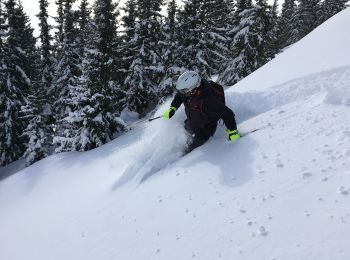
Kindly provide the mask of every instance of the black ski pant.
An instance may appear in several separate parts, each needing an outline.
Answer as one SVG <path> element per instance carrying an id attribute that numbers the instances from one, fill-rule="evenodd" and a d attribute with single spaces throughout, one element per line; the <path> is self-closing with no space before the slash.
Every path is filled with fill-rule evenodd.
<path id="1" fill-rule="evenodd" d="M 215 134 L 217 126 L 217 122 L 213 122 L 201 128 L 192 128 L 189 123 L 188 120 L 185 120 L 184 125 L 185 128 L 190 135 L 190 136 L 187 142 L 187 146 L 185 149 L 184 153 L 186 154 L 190 152 L 196 148 L 204 144 L 209 138 Z"/>

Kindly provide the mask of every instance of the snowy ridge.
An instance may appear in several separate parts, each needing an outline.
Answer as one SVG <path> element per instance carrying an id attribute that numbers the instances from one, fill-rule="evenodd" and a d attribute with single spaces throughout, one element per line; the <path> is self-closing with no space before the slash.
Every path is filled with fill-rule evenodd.
<path id="1" fill-rule="evenodd" d="M 227 142 L 224 126 L 220 126 L 215 135 L 203 146 L 180 159 L 180 152 L 187 140 L 182 125 L 185 115 L 182 107 L 170 121 L 158 120 L 143 124 L 103 147 L 84 153 L 69 153 L 54 155 L 35 164 L 0 182 L 0 250 L 2 259 L 120 259 L 125 260 L 148 259 L 164 259 L 171 260 L 186 259 L 294 260 L 298 259 L 341 260 L 350 258 L 348 242 L 350 238 L 350 90 L 350 62 L 334 65 L 267 86 L 260 85 L 262 72 L 251 76 L 249 91 L 244 91 L 239 85 L 226 91 L 227 103 L 235 112 L 242 132 L 262 127 L 259 131 L 252 133 L 232 144 Z M 326 38 L 329 32 L 327 24 L 318 28 L 317 35 Z M 341 22 L 350 18 L 349 9 L 339 15 Z M 271 66 L 262 77 L 267 79 L 276 72 Z M 331 33 L 344 35 L 348 28 L 343 26 Z M 160 107 L 155 116 L 160 115 L 169 106 L 169 102 Z M 347 48 L 338 50 L 345 58 L 350 56 Z M 300 43 L 299 48 L 303 48 L 308 60 L 309 47 Z M 293 58 L 293 45 L 283 63 Z M 319 48 L 319 52 L 327 54 L 329 49 Z M 337 24 L 339 20 L 335 17 L 330 24 Z"/>
<path id="2" fill-rule="evenodd" d="M 270 88 L 264 91 L 236 92 L 237 88 L 231 88 L 226 95 L 228 96 L 229 107 L 233 107 L 238 117 L 245 116 L 239 120 L 245 120 L 250 117 L 252 117 L 282 105 L 287 104 L 307 96 L 323 93 L 327 95 L 327 102 L 336 104 L 340 103 L 349 104 L 350 100 L 350 90 L 347 83 L 350 81 L 350 66 L 345 66 L 340 68 L 332 69 L 328 71 L 313 74 L 286 82 Z"/>

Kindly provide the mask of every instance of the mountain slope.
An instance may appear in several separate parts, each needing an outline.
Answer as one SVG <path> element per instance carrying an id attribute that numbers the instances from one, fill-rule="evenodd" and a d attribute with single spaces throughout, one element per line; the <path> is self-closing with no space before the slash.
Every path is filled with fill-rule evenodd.
<path id="1" fill-rule="evenodd" d="M 291 80 L 301 77 L 320 72 L 349 65 L 349 58 L 348 53 L 350 38 L 350 34 L 346 32 L 345 25 L 350 23 L 350 8 L 347 9 L 333 17 L 298 42 L 294 44 L 288 49 L 279 55 L 273 60 L 248 77 L 237 83 L 238 89 L 245 92 L 257 88 L 261 90 Z"/>
<path id="2" fill-rule="evenodd" d="M 307 55 L 315 49 L 326 56 L 334 51 L 328 46 L 310 44 L 318 37 L 328 38 L 329 34 L 343 35 L 348 32 L 343 20 L 350 19 L 350 8 L 338 15 L 284 53 L 283 61 L 278 66 L 278 59 L 265 66 L 265 72 L 259 71 L 246 79 L 253 84 L 245 90 L 239 85 L 227 91 L 227 103 L 235 111 L 241 132 L 261 128 L 232 144 L 227 142 L 224 126 L 219 127 L 216 134 L 208 143 L 180 159 L 180 152 L 186 140 L 186 135 L 182 127 L 185 113 L 181 110 L 168 122 L 158 120 L 151 123 L 137 125 L 133 131 L 102 147 L 85 153 L 73 153 L 54 155 L 0 182 L 0 252 L 3 259 L 223 259 L 291 259 L 348 259 L 350 255 L 348 244 L 350 237 L 350 120 L 350 61 L 318 68 L 304 75 L 300 74 L 275 81 L 280 85 L 257 86 L 260 81 L 274 76 L 283 65 L 294 59 L 294 48 L 303 49 L 305 54 L 301 62 L 310 60 L 309 67 L 318 67 L 318 61 Z M 337 48 L 344 57 L 350 57 L 350 48 Z M 331 24 L 339 24 L 335 32 L 327 29 Z M 169 102 L 157 110 L 159 115 L 169 106 Z"/>

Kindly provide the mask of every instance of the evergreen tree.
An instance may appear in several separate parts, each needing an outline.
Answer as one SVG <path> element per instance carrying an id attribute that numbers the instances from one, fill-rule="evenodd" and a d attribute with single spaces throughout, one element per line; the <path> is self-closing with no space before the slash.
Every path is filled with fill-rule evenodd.
<path id="1" fill-rule="evenodd" d="M 2 88 L 0 89 L 2 90 L 0 93 L 4 93 L 5 89 L 4 91 L 6 80 L 6 73 L 7 67 L 5 63 L 5 55 L 6 57 L 5 51 L 5 47 L 4 42 L 5 44 L 6 33 L 8 29 L 7 21 L 4 9 L 5 8 L 3 0 L 0 0 L 0 83 Z M 4 111 L 5 110 L 0 110 L 0 111 Z M 0 105 L 2 104 L 1 102 Z"/>
<path id="2" fill-rule="evenodd" d="M 159 84 L 162 78 L 162 74 L 164 73 L 164 67 L 161 61 L 161 49 L 158 45 L 160 38 L 160 32 L 162 15 L 160 14 L 163 1 L 155 0 L 137 0 L 137 17 L 138 19 L 135 26 L 134 44 L 135 55 L 130 67 L 128 75 L 125 80 L 127 108 L 132 111 L 136 111 L 140 114 L 144 114 L 148 109 L 152 108 L 158 103 L 159 97 Z"/>
<path id="3" fill-rule="evenodd" d="M 124 81 L 129 73 L 129 69 L 133 61 L 133 59 L 136 54 L 136 49 L 135 28 L 137 16 L 137 11 L 136 0 L 128 0 L 122 10 L 124 12 L 124 16 L 121 18 L 123 31 L 121 31 L 122 36 L 121 37 L 121 44 L 118 52 L 122 54 L 120 63 L 119 72 L 121 76 L 121 85 L 124 86 Z M 126 103 L 126 101 L 123 102 Z"/>
<path id="4" fill-rule="evenodd" d="M 55 49 L 56 47 L 56 52 L 60 51 L 57 49 L 60 47 L 62 47 L 63 40 L 63 36 L 64 18 L 64 12 L 63 14 L 64 9 L 63 4 L 64 4 L 64 0 L 56 0 L 57 10 L 57 17 L 55 17 L 56 25 L 57 23 L 56 27 L 55 40 L 56 44 Z"/>
<path id="5" fill-rule="evenodd" d="M 117 34 L 117 18 L 119 14 L 116 3 L 115 5 L 112 0 L 97 0 L 94 6 L 94 23 L 96 27 L 97 39 L 97 43 L 96 48 L 98 52 L 98 56 L 95 57 L 96 67 L 90 78 L 92 82 L 100 87 L 99 93 L 101 93 L 104 97 L 103 101 L 101 101 L 101 113 L 104 122 L 108 123 L 109 127 L 104 131 L 108 131 L 110 137 L 117 131 L 121 131 L 121 126 L 118 118 L 123 107 L 120 101 L 123 97 L 123 93 L 119 84 L 122 78 L 118 71 L 120 67 L 120 54 L 118 51 L 121 41 Z"/>
<path id="6" fill-rule="evenodd" d="M 164 76 L 161 82 L 160 87 L 160 95 L 165 98 L 169 96 L 174 92 L 177 79 L 179 74 L 184 70 L 178 66 L 180 58 L 178 36 L 178 28 L 177 15 L 179 11 L 179 8 L 176 0 L 170 0 L 167 6 L 167 15 L 164 20 L 161 30 L 162 34 L 162 38 L 160 44 L 162 49 L 161 51 L 162 63 L 164 66 Z M 161 98 L 160 103 L 164 100 Z"/>
<path id="7" fill-rule="evenodd" d="M 129 42 L 134 36 L 134 31 L 137 15 L 137 11 L 136 0 L 128 0 L 123 8 L 123 10 L 125 13 L 125 14 L 122 18 L 123 26 L 125 29 L 124 34 L 125 32 L 125 34 L 124 38 L 126 42 Z"/>
<path id="8" fill-rule="evenodd" d="M 347 4 L 350 1 L 346 0 L 324 0 L 322 3 L 321 10 L 322 8 L 322 13 L 320 17 L 320 23 L 322 23 L 324 22 L 333 16 L 346 8 Z"/>
<path id="9" fill-rule="evenodd" d="M 69 149 L 77 151 L 86 151 L 102 145 L 107 142 L 113 137 L 115 125 L 118 123 L 118 131 L 122 130 L 121 124 L 114 116 L 114 112 L 110 110 L 113 107 L 107 102 L 115 102 L 115 97 L 109 97 L 107 93 L 112 90 L 113 84 L 113 77 L 103 78 L 108 69 L 112 70 L 112 66 L 108 67 L 106 66 L 113 64 L 112 57 L 108 58 L 107 53 L 114 56 L 115 38 L 110 38 L 104 33 L 112 33 L 113 36 L 115 31 L 109 32 L 108 30 L 115 27 L 107 28 L 112 20 L 110 14 L 105 13 L 106 10 L 113 10 L 108 4 L 101 2 L 95 4 L 95 11 L 101 12 L 98 20 L 92 20 L 90 16 L 90 10 L 86 2 L 82 1 L 79 12 L 79 28 L 78 39 L 86 39 L 78 41 L 78 49 L 83 50 L 82 69 L 82 75 L 77 79 L 77 84 L 71 87 L 70 97 L 66 100 L 71 110 L 68 116 L 64 118 L 65 122 L 70 125 L 69 138 Z M 101 14 L 107 14 L 108 19 L 103 19 Z M 110 40 L 111 41 L 100 44 L 104 41 Z"/>
<path id="10" fill-rule="evenodd" d="M 276 18 L 278 17 L 278 0 L 274 0 L 272 8 L 272 12 L 275 19 Z"/>
<path id="11" fill-rule="evenodd" d="M 94 68 L 89 67 L 91 60 L 89 54 L 96 44 L 94 41 L 97 39 L 95 31 L 97 28 L 92 24 L 91 15 L 91 11 L 86 0 L 82 0 L 80 6 L 78 19 L 79 29 L 77 37 L 77 42 L 79 54 L 82 58 L 82 75 L 79 77 L 75 86 L 71 88 L 71 94 L 67 102 L 72 110 L 68 116 L 64 120 L 71 125 L 70 138 L 70 149 L 76 151 L 84 151 L 92 149 L 105 143 L 108 138 L 105 137 L 103 127 L 106 126 L 99 121 L 94 119 L 99 118 L 99 111 L 94 105 L 92 93 L 97 87 L 91 85 L 88 79 L 89 74 L 89 70 Z M 101 141 L 100 136 L 104 136 Z"/>
<path id="12" fill-rule="evenodd" d="M 53 38 L 50 33 L 52 26 L 48 22 L 49 17 L 47 8 L 48 8 L 48 0 L 39 0 L 40 7 L 40 11 L 37 16 L 39 19 L 39 23 L 40 33 L 39 37 L 41 42 L 40 49 L 39 47 L 41 60 L 40 61 L 40 68 L 39 77 L 40 75 L 39 84 L 39 91 L 37 91 L 41 93 L 43 99 L 46 99 L 46 102 L 43 103 L 43 110 L 46 114 L 51 112 L 51 102 L 53 102 L 55 97 L 48 96 L 48 92 L 51 87 L 54 75 L 53 68 L 55 61 L 53 57 L 53 49 L 52 42 Z"/>
<path id="13" fill-rule="evenodd" d="M 208 49 L 208 40 L 204 40 L 207 35 L 208 30 L 205 26 L 205 20 L 208 16 L 207 0 L 185 0 L 183 9 L 179 13 L 179 50 L 181 54 L 179 58 L 179 64 L 181 67 L 199 72 L 204 78 L 209 78 L 214 70 L 211 66 L 210 61 L 210 49 Z"/>
<path id="14" fill-rule="evenodd" d="M 297 6 L 296 5 L 295 0 L 285 0 L 285 1 L 282 5 L 282 10 L 278 25 L 278 43 L 279 49 L 282 49 L 294 43 L 298 40 L 298 36 L 299 34 L 296 27 L 295 26 L 297 23 L 296 18 L 297 18 L 296 14 L 296 10 Z"/>
<path id="15" fill-rule="evenodd" d="M 0 124 L 1 131 L 0 138 L 0 163 L 2 166 L 18 159 L 23 155 L 25 147 L 24 145 L 26 141 L 22 134 L 25 126 L 28 120 L 21 114 L 21 109 L 27 105 L 27 98 L 29 94 L 36 75 L 36 54 L 35 45 L 36 41 L 32 34 L 33 30 L 29 24 L 29 19 L 23 11 L 23 6 L 19 5 L 13 0 L 8 0 L 5 5 L 5 11 L 3 11 L 4 5 L 0 4 L 3 13 L 0 17 L 2 30 L 1 35 L 1 80 L 0 107 L 1 105 Z"/>
<path id="16" fill-rule="evenodd" d="M 249 26 L 242 21 L 249 22 L 253 22 L 252 18 L 253 10 L 253 4 L 251 0 L 237 0 L 235 7 L 233 26 L 232 30 L 230 32 L 231 41 L 230 46 L 230 61 L 226 65 L 225 69 L 219 76 L 219 82 L 224 85 L 232 85 L 245 76 L 245 72 L 242 71 L 250 65 L 244 64 L 247 55 L 251 49 L 249 44 L 246 50 L 247 53 L 244 53 L 245 45 L 249 40 Z M 244 26 L 247 26 L 246 35 L 244 32 Z"/>
<path id="17" fill-rule="evenodd" d="M 298 36 L 298 40 L 302 39 L 302 38 L 308 34 L 317 27 L 320 23 L 319 16 L 320 18 L 321 12 L 321 3 L 320 5 L 321 0 L 299 0 L 299 4 L 297 9 L 296 26 L 297 31 L 299 34 Z"/>
<path id="18" fill-rule="evenodd" d="M 75 44 L 78 55 L 81 61 L 81 71 L 80 75 L 75 76 L 74 83 L 69 85 L 69 94 L 65 100 L 68 108 L 68 112 L 62 120 L 67 129 L 62 134 L 54 139 L 61 144 L 57 151 L 86 151 L 102 145 L 112 139 L 115 132 L 123 130 L 122 121 L 116 117 L 119 112 L 118 95 L 119 95 L 116 82 L 117 77 L 115 75 L 117 70 L 115 57 L 117 44 L 116 29 L 116 5 L 108 0 L 97 0 L 94 5 L 95 18 L 91 20 L 90 9 L 86 1 L 82 1 L 77 16 L 77 21 L 79 30 L 76 34 Z"/>
<path id="19" fill-rule="evenodd" d="M 53 143 L 57 145 L 56 152 L 71 151 L 72 149 L 72 131 L 73 131 L 71 122 L 67 119 L 74 110 L 69 102 L 78 83 L 78 79 L 81 75 L 81 58 L 79 55 L 79 50 L 77 44 L 77 31 L 75 25 L 77 22 L 77 18 L 74 11 L 72 10 L 72 6 L 75 0 L 62 0 L 63 8 L 63 42 L 59 46 L 60 50 L 55 69 L 55 73 L 50 94 L 56 97 L 56 100 L 53 105 L 53 109 L 56 118 L 55 133 Z"/>
<path id="20" fill-rule="evenodd" d="M 168 2 L 167 9 L 167 15 L 165 20 L 166 28 L 166 32 L 168 32 L 169 33 L 168 38 L 172 40 L 176 40 L 177 22 L 177 16 L 179 9 L 178 5 L 176 0 L 171 0 Z"/>
<path id="21" fill-rule="evenodd" d="M 233 41 L 232 50 L 233 58 L 229 63 L 225 71 L 219 76 L 219 81 L 225 85 L 232 85 L 248 75 L 267 62 L 270 57 L 266 56 L 270 53 L 268 49 L 271 44 L 271 40 L 269 32 L 273 23 L 272 20 L 272 13 L 265 0 L 258 0 L 256 5 L 252 5 L 251 1 L 246 1 L 242 0 L 237 2 L 236 16 L 239 22 Z"/>
<path id="22" fill-rule="evenodd" d="M 224 65 L 228 59 L 229 54 L 228 45 L 229 38 L 228 37 L 228 33 L 231 29 L 229 21 L 230 21 L 230 15 L 233 10 L 233 4 L 231 0 L 203 0 L 202 14 L 204 14 L 202 20 L 204 32 L 203 39 L 202 39 L 205 43 L 206 47 L 208 51 L 207 59 L 210 69 L 209 71 L 210 75 L 217 74 L 224 69 Z"/>
<path id="23" fill-rule="evenodd" d="M 109 115 L 104 115 L 103 105 L 105 102 L 106 97 L 102 94 L 103 89 L 94 83 L 100 80 L 96 78 L 99 77 L 98 70 L 94 69 L 100 64 L 98 59 L 95 58 L 100 56 L 100 54 L 96 48 L 94 40 L 98 39 L 95 33 L 92 33 L 86 42 L 84 53 L 84 57 L 82 65 L 82 69 L 83 73 L 79 79 L 77 85 L 72 90 L 72 97 L 67 101 L 72 108 L 72 112 L 65 119 L 71 126 L 71 130 L 70 134 L 71 140 L 71 150 L 80 151 L 86 151 L 100 146 L 106 143 L 112 139 L 113 133 L 110 129 L 110 121 L 105 120 L 107 119 L 111 120 Z M 92 22 L 86 28 L 93 29 L 97 29 Z"/>
<path id="24" fill-rule="evenodd" d="M 16 89 L 12 89 L 7 86 L 8 71 L 6 62 L 7 53 L 7 49 L 5 43 L 6 36 L 8 31 L 8 26 L 5 7 L 3 0 L 0 0 L 0 130 L 0 166 L 3 166 L 17 159 L 18 155 L 12 152 L 11 146 L 13 145 L 12 142 L 13 138 L 11 137 L 14 135 L 13 122 L 16 122 L 17 115 L 16 111 L 18 110 L 15 98 L 16 98 Z"/>
<path id="25" fill-rule="evenodd" d="M 42 70 L 40 74 L 41 78 L 41 82 L 44 87 L 43 90 L 47 90 L 51 85 L 53 75 L 52 70 L 53 61 L 52 56 L 52 44 L 51 46 L 52 37 L 49 31 L 53 28 L 48 24 L 48 19 L 49 17 L 47 9 L 48 7 L 48 0 L 39 0 L 40 10 L 39 14 L 37 16 L 39 19 L 40 36 L 39 36 L 41 43 L 40 49 L 41 55 L 41 66 Z"/>
<path id="26" fill-rule="evenodd" d="M 88 30 L 88 26 L 91 21 L 90 22 L 91 16 L 91 10 L 89 7 L 88 0 L 81 0 L 79 11 L 77 12 L 78 18 L 78 32 L 77 43 L 79 46 L 79 52 L 80 56 L 84 56 L 84 48 L 86 47 L 88 39 L 90 33 Z"/>
<path id="27" fill-rule="evenodd" d="M 274 57 L 280 50 L 278 39 L 278 26 L 279 22 L 278 9 L 278 0 L 274 0 L 274 2 L 271 11 L 271 28 L 267 31 L 269 41 L 270 43 L 268 47 L 268 51 L 267 56 L 269 60 L 273 59 Z"/>
<path id="28" fill-rule="evenodd" d="M 11 75 L 15 75 L 13 78 L 14 82 L 18 83 L 18 86 L 21 86 L 24 94 L 27 94 L 31 85 L 31 81 L 35 80 L 37 76 L 37 66 L 34 65 L 37 63 L 36 40 L 33 35 L 33 29 L 30 24 L 30 20 L 28 16 L 24 13 L 23 7 L 20 3 L 20 1 L 17 5 L 15 0 L 8 0 L 7 4 L 9 31 L 7 42 L 9 49 L 14 49 L 10 57 L 12 65 L 14 65 Z"/>
<path id="29" fill-rule="evenodd" d="M 247 9 L 251 8 L 253 4 L 251 0 L 237 0 L 236 3 L 236 9 L 235 11 L 237 15 Z"/>
<path id="30" fill-rule="evenodd" d="M 260 67 L 269 61 L 274 53 L 273 46 L 275 39 L 275 31 L 274 14 L 271 6 L 267 4 L 267 0 L 257 0 L 254 10 L 254 18 L 253 16 L 254 23 L 252 26 L 253 32 L 255 32 L 257 36 L 253 41 L 255 43 L 255 48 L 256 56 L 255 60 L 256 62 L 256 66 L 253 66 L 252 71 Z"/>
<path id="31" fill-rule="evenodd" d="M 26 117 L 30 119 L 29 122 L 24 131 L 24 135 L 28 137 L 28 141 L 24 155 L 27 165 L 29 165 L 49 155 L 52 141 L 52 127 L 50 126 L 52 117 L 51 112 L 50 99 L 47 94 L 52 82 L 53 74 L 52 70 L 53 63 L 51 42 L 52 38 L 50 32 L 51 27 L 48 23 L 48 11 L 47 13 L 48 4 L 47 0 L 39 0 L 40 7 L 40 11 L 38 15 L 39 21 L 40 35 L 39 37 L 41 41 L 40 50 L 40 68 L 38 81 L 34 84 L 30 90 L 30 94 L 28 97 L 28 103 L 25 110 Z"/>
<path id="32" fill-rule="evenodd" d="M 39 86 L 40 85 L 34 85 L 32 92 L 32 94 L 27 97 L 27 104 L 22 111 L 25 114 L 29 121 L 26 127 L 23 132 L 23 135 L 27 137 L 26 148 L 24 155 L 26 159 L 26 164 L 30 165 L 37 161 L 46 157 L 52 152 L 50 152 L 52 141 L 52 129 L 49 123 L 50 114 L 48 114 L 44 111 L 47 100 L 45 94 Z"/>
<path id="33" fill-rule="evenodd" d="M 226 34 L 226 36 L 228 39 L 228 52 L 229 50 L 228 56 L 228 60 L 224 63 L 224 68 L 221 72 L 226 68 L 229 62 L 232 57 L 232 53 L 234 38 L 237 32 L 239 23 L 240 23 L 239 14 L 242 10 L 246 8 L 247 3 L 244 0 L 243 2 L 239 1 L 230 1 L 227 13 L 228 11 L 228 20 L 227 24 L 228 26 L 228 30 Z M 250 2 L 248 2 L 249 5 L 253 4 Z"/>

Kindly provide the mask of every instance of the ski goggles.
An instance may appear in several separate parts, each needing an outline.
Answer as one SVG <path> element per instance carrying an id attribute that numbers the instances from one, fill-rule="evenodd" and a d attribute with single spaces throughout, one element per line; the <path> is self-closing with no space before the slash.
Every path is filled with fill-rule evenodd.
<path id="1" fill-rule="evenodd" d="M 186 96 L 190 96 L 195 94 L 196 90 L 197 89 L 191 89 L 193 90 L 187 89 L 182 89 L 178 91 L 180 92 L 180 93 Z"/>

